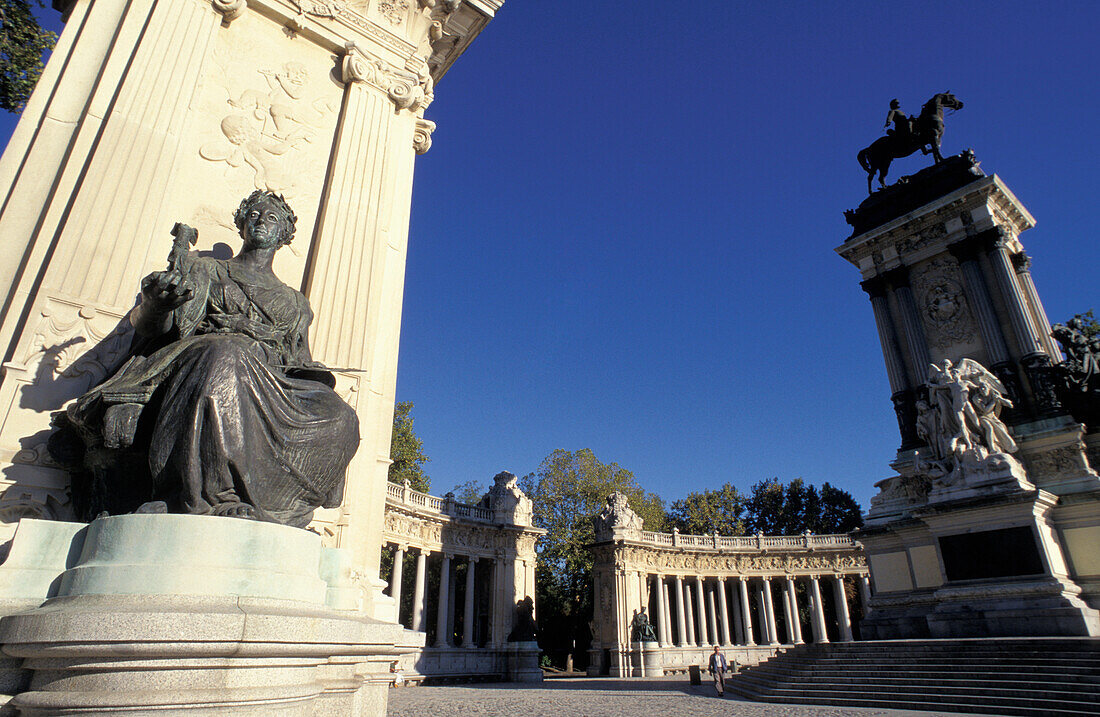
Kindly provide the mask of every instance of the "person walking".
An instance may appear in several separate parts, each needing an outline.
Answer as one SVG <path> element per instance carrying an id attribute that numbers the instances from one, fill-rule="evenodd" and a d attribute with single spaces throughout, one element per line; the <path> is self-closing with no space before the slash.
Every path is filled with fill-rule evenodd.
<path id="1" fill-rule="evenodd" d="M 727 661 L 724 655 L 720 652 L 720 648 L 716 645 L 709 659 L 709 669 L 712 675 L 718 696 L 724 696 L 724 674 L 727 669 Z"/>

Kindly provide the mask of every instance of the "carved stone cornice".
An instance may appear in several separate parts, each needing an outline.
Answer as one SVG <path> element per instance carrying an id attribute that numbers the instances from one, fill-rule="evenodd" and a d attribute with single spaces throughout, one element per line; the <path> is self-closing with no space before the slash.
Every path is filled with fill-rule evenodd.
<path id="1" fill-rule="evenodd" d="M 345 83 L 363 83 L 374 87 L 385 93 L 394 104 L 397 111 L 406 110 L 420 112 L 427 108 L 434 98 L 434 83 L 423 62 L 415 59 L 408 61 L 413 68 L 397 68 L 382 60 L 366 53 L 354 43 L 348 42 L 341 67 L 342 79 Z"/>

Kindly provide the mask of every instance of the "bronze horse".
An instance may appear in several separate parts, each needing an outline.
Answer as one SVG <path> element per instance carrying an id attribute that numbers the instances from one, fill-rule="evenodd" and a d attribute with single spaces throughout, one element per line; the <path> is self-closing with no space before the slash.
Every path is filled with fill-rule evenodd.
<path id="1" fill-rule="evenodd" d="M 878 171 L 880 186 L 885 187 L 884 180 L 893 159 L 909 156 L 919 149 L 925 154 L 932 153 L 936 163 L 942 161 L 940 147 L 944 129 L 943 108 L 955 110 L 963 108 L 963 103 L 949 92 L 935 94 L 922 108 L 920 115 L 910 120 L 911 132 L 907 134 L 892 133 L 878 139 L 869 146 L 858 153 L 857 158 L 860 164 L 867 173 L 868 191 L 872 192 L 872 178 Z"/>

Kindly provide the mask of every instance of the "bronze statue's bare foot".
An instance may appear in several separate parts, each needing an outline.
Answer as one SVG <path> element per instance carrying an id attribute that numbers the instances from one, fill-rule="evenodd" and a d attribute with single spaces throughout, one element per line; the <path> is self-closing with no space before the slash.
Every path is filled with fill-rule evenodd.
<path id="1" fill-rule="evenodd" d="M 255 519 L 255 511 L 254 507 L 245 503 L 237 502 L 224 503 L 214 506 L 212 513 L 213 515 L 249 519 Z"/>

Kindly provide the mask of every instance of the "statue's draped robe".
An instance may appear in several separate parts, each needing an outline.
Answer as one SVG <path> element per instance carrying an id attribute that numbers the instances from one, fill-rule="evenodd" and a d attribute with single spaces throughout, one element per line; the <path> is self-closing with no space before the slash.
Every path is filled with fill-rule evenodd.
<path id="1" fill-rule="evenodd" d="M 356 413 L 333 391 L 334 377 L 310 358 L 306 334 L 313 315 L 304 296 L 271 276 L 257 273 L 229 261 L 187 255 L 176 265 L 195 288 L 193 297 L 173 312 L 172 327 L 166 335 L 135 347 L 134 355 L 114 376 L 79 399 L 67 414 L 84 436 L 95 436 L 105 445 L 135 443 L 135 448 L 147 448 L 152 500 L 164 500 L 172 512 L 207 514 L 242 501 L 255 507 L 257 518 L 299 527 L 307 525 L 316 506 L 335 507 L 341 503 L 346 469 L 359 443 Z"/>

